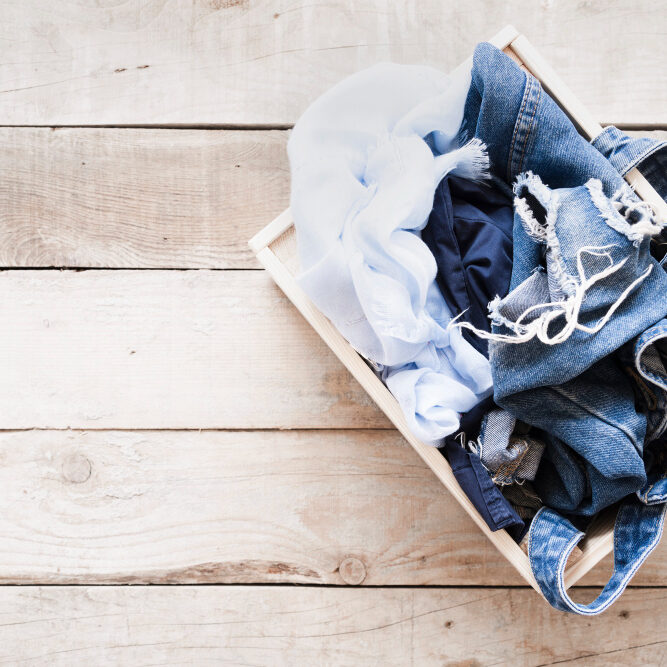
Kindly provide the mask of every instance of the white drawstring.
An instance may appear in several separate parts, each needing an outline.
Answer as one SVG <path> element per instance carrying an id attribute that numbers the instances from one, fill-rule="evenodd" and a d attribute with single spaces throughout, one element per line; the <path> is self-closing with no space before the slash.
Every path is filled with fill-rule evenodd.
<path id="1" fill-rule="evenodd" d="M 610 253 L 605 251 L 613 245 L 598 247 L 589 246 L 580 248 L 577 252 L 577 267 L 579 278 L 572 296 L 568 300 L 531 305 L 512 323 L 517 329 L 516 335 L 497 334 L 478 329 L 469 323 L 457 321 L 463 313 L 460 314 L 449 323 L 448 328 L 458 328 L 467 329 L 484 339 L 515 344 L 526 342 L 536 337 L 544 344 L 555 345 L 568 340 L 572 333 L 577 330 L 592 334 L 601 330 L 632 291 L 651 273 L 653 266 L 649 265 L 646 271 L 629 285 L 610 307 L 604 316 L 594 326 L 587 326 L 578 322 L 579 313 L 587 292 L 593 285 L 621 269 L 626 264 L 628 257 L 614 265 Z M 611 265 L 587 279 L 582 259 L 584 253 L 595 256 L 608 258 Z M 553 336 L 549 336 L 548 329 L 552 322 L 562 315 L 567 324 Z M 550 308 L 549 312 L 545 313 L 527 324 L 522 323 L 531 313 L 544 308 Z"/>

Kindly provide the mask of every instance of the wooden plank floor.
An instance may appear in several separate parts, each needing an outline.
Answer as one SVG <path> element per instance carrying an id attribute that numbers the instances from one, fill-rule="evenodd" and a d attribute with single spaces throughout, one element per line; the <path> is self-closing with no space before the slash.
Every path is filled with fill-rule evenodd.
<path id="1" fill-rule="evenodd" d="M 347 74 L 380 60 L 428 63 L 447 70 L 469 56 L 473 46 L 511 22 L 529 38 L 600 121 L 666 136 L 667 100 L 664 83 L 667 1 L 567 2 L 563 0 L 345 2 L 341 0 L 147 0 L 62 2 L 0 0 L 0 301 L 4 307 L 0 333 L 0 663 L 28 665 L 252 664 L 257 665 L 667 665 L 667 543 L 651 556 L 619 603 L 599 618 L 583 619 L 556 613 L 526 587 L 263 272 L 247 249 L 246 240 L 288 205 L 289 174 L 285 151 L 289 128 L 311 99 Z M 609 560 L 587 574 L 582 586 L 598 586 L 608 577 Z M 581 586 L 576 599 L 591 599 L 595 590 Z"/>

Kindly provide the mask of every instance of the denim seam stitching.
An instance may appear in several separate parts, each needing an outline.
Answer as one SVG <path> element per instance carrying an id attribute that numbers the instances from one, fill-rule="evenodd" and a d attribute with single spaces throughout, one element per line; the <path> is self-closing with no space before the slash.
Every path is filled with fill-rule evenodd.
<path id="1" fill-rule="evenodd" d="M 661 481 L 667 479 L 667 471 L 658 478 L 654 483 L 650 484 L 645 492 L 638 497 L 643 503 L 648 505 L 649 501 L 648 497 L 657 484 Z M 667 492 L 658 496 L 650 500 L 651 503 L 658 503 L 663 501 L 667 499 Z"/>
<path id="2" fill-rule="evenodd" d="M 617 591 L 599 610 L 601 612 L 610 606 L 620 595 L 625 589 L 630 580 L 639 568 L 648 557 L 660 541 L 663 533 L 665 511 L 667 508 L 667 504 L 663 506 L 659 521 L 659 529 L 651 542 L 646 547 L 643 553 L 639 559 L 630 569 L 626 575 L 622 578 Z M 614 544 L 615 554 L 617 549 L 616 535 L 615 534 Z M 618 522 L 618 514 L 617 519 Z"/>
<path id="3" fill-rule="evenodd" d="M 512 174 L 511 165 L 515 142 L 522 116 L 528 99 L 532 76 L 524 73 L 525 78 L 526 78 L 522 103 L 517 119 L 515 124 L 506 167 L 507 179 L 510 183 L 512 180 Z"/>
<path id="4" fill-rule="evenodd" d="M 665 386 L 665 379 L 661 376 L 645 368 L 645 367 L 641 362 L 641 358 L 647 347 L 648 347 L 664 337 L 665 332 L 663 327 L 661 327 L 654 333 L 656 334 L 645 340 L 641 340 L 641 336 L 638 342 L 638 348 L 635 354 L 635 364 L 640 375 L 654 384 L 663 389 L 667 389 Z"/>
<path id="5" fill-rule="evenodd" d="M 566 605 L 575 613 L 579 612 L 578 606 L 567 594 L 564 584 L 564 576 L 567 560 L 576 545 L 583 537 L 583 533 L 577 531 L 572 538 L 567 543 L 564 550 L 559 559 L 556 572 L 557 572 L 557 582 L 561 598 Z"/>
<path id="6" fill-rule="evenodd" d="M 632 156 L 620 169 L 616 164 L 617 160 L 611 159 L 619 155 L 625 156 L 626 151 L 623 147 L 618 153 L 614 154 L 618 137 L 611 136 L 614 132 L 618 132 L 617 128 L 613 126 L 607 126 L 598 136 L 591 140 L 591 145 L 603 155 L 614 167 L 618 173 L 624 176 L 633 168 L 659 150 L 667 147 L 667 141 L 659 141 L 650 145 L 636 156 Z M 648 137 L 641 137 L 638 141 L 644 139 L 648 139 Z M 610 153 L 610 156 L 605 155 L 606 151 Z"/>
<path id="7" fill-rule="evenodd" d="M 541 96 L 541 91 L 542 89 L 538 82 L 537 93 L 537 97 L 533 105 L 533 109 L 527 128 L 520 159 L 519 163 L 519 167 L 516 171 L 520 171 L 523 165 L 523 161 L 528 140 L 532 131 L 532 126 L 536 113 L 537 107 L 539 103 Z"/>
<path id="8" fill-rule="evenodd" d="M 624 591 L 627 585 L 636 572 L 660 541 L 663 531 L 663 520 L 667 506 L 665 505 L 661 513 L 660 522 L 660 527 L 657 533 L 651 541 L 646 547 L 639 559 L 633 564 L 625 575 L 621 577 L 614 593 L 612 593 L 610 598 L 599 606 L 594 607 L 595 600 L 587 605 L 581 605 L 573 603 L 580 614 L 589 616 L 598 614 L 604 611 L 615 602 Z M 619 518 L 618 513 L 614 529 L 614 554 L 618 553 L 618 535 L 616 531 L 616 524 Z M 607 585 L 611 582 L 616 572 L 616 563 L 614 564 L 614 570 Z M 603 594 L 605 589 L 604 588 L 596 600 Z"/>

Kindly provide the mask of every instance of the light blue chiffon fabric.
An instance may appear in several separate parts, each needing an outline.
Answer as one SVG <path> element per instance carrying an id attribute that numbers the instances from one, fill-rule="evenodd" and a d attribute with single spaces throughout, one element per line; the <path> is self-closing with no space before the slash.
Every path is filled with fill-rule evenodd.
<path id="1" fill-rule="evenodd" d="M 298 279 L 303 290 L 362 356 L 374 362 L 401 406 L 412 431 L 426 443 L 435 444 L 458 428 L 459 416 L 491 392 L 492 380 L 488 360 L 463 339 L 459 329 L 446 329 L 452 316 L 435 282 L 436 262 L 419 235 L 432 210 L 435 187 L 448 172 L 470 178 L 484 178 L 488 164 L 484 148 L 478 141 L 459 148 L 456 141 L 470 80 L 470 69 L 463 68 L 448 76 L 429 67 L 381 64 L 351 76 L 327 92 L 308 108 L 293 130 L 288 147 L 292 176 L 291 208 L 295 223 L 302 271 Z"/>

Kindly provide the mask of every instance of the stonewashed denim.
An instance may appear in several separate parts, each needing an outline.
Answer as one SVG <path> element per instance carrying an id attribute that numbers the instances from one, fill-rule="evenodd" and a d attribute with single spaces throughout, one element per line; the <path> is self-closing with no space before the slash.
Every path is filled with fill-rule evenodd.
<path id="1" fill-rule="evenodd" d="M 646 482 L 642 452 L 646 429 L 646 416 L 636 411 L 634 391 L 622 365 L 612 354 L 625 343 L 637 337 L 667 315 L 667 275 L 649 252 L 650 238 L 634 239 L 631 227 L 593 180 L 577 188 L 550 190 L 533 175 L 518 182 L 517 197 L 525 206 L 517 205 L 514 234 L 514 266 L 509 295 L 493 306 L 494 333 L 505 338 L 489 343 L 496 403 L 519 419 L 545 432 L 547 449 L 535 481 L 535 489 L 549 507 L 569 513 L 590 516 L 641 487 Z M 527 304 L 533 306 L 534 319 L 519 316 Z M 512 338 L 530 334 L 534 331 L 534 336 L 517 345 Z M 570 327 L 570 334 L 557 344 L 550 343 Z M 525 301 L 526 284 L 535 296 L 532 303 Z M 512 302 L 520 295 L 520 308 Z"/>
<path id="2" fill-rule="evenodd" d="M 635 340 L 635 373 L 662 392 L 664 319 L 667 315 L 667 274 L 650 252 L 651 236 L 640 234 L 642 219 L 631 224 L 602 193 L 602 185 L 596 180 L 575 188 L 550 190 L 534 175 L 519 179 L 516 190 L 513 273 L 509 296 L 493 305 L 494 333 L 502 338 L 489 343 L 497 404 L 543 432 L 547 446 L 533 484 L 548 509 L 539 512 L 531 523 L 529 552 L 533 571 L 547 598 L 555 607 L 577 613 L 599 613 L 616 598 L 660 537 L 664 512 L 647 504 L 664 502 L 664 477 L 649 481 L 644 453 L 647 431 L 647 413 L 638 406 L 631 376 L 618 350 Z M 615 526 L 616 574 L 600 596 L 592 605 L 576 605 L 565 595 L 561 572 L 569 552 L 582 536 L 565 516 L 590 516 L 622 499 L 623 503 Z M 542 321 L 534 336 L 521 343 L 508 342 Z M 551 345 L 573 323 L 570 334 Z M 532 317 L 525 317 L 526 305 L 533 305 Z"/>
<path id="3" fill-rule="evenodd" d="M 307 294 L 359 353 L 381 368 L 383 379 L 401 406 L 412 431 L 425 442 L 435 444 L 458 427 L 459 417 L 492 391 L 488 360 L 464 339 L 460 331 L 447 329 L 452 315 L 435 282 L 437 263 L 419 236 L 431 212 L 435 187 L 448 173 L 474 179 L 487 175 L 488 161 L 479 140 L 459 148 L 456 140 L 470 79 L 470 70 L 463 68 L 450 76 L 427 67 L 380 64 L 347 78 L 316 100 L 298 121 L 287 144 L 292 174 L 291 207 L 296 229 L 302 272 L 297 280 Z"/>
<path id="4" fill-rule="evenodd" d="M 648 329 L 635 339 L 619 349 L 619 358 L 625 369 L 633 378 L 638 402 L 642 407 L 647 416 L 646 443 L 652 443 L 667 434 L 667 319 L 663 319 Z"/>
<path id="5" fill-rule="evenodd" d="M 563 611 L 584 615 L 596 615 L 606 610 L 621 594 L 632 577 L 659 542 L 662 535 L 667 504 L 663 503 L 644 507 L 638 500 L 625 502 L 619 509 L 614 528 L 614 568 L 612 576 L 598 597 L 588 605 L 574 602 L 566 592 L 564 581 L 565 566 L 569 555 L 584 535 L 567 520 L 551 509 L 545 508 L 539 510 L 532 522 L 528 537 L 528 552 L 533 573 L 540 586 L 541 591 L 552 606 Z"/>
<path id="6" fill-rule="evenodd" d="M 521 69 L 514 61 L 491 44 L 482 43 L 475 47 L 470 87 L 466 101 L 459 140 L 463 142 L 476 136 L 486 144 L 492 173 L 511 185 L 520 174 L 531 170 L 552 188 L 572 187 L 582 185 L 591 178 L 601 179 L 606 195 L 613 195 L 624 183 L 621 175 L 647 157 L 659 151 L 662 157 L 666 143 L 650 139 L 630 139 L 614 128 L 608 128 L 592 146 L 580 134 L 561 109 L 542 88 L 538 80 Z M 657 183 L 659 192 L 665 191 Z"/>
<path id="7" fill-rule="evenodd" d="M 608 608 L 661 537 L 667 498 L 664 367 L 667 359 L 665 337 L 665 230 L 659 236 L 658 224 L 626 189 L 622 175 L 636 166 L 663 197 L 667 194 L 665 142 L 629 138 L 615 128 L 608 128 L 589 145 L 533 77 L 488 43 L 477 46 L 459 141 L 480 138 L 488 147 L 492 174 L 511 184 L 528 170 L 542 181 L 529 177 L 519 200 L 514 238 L 514 270 L 511 289 L 523 288 L 504 304 L 494 303 L 495 333 L 524 336 L 526 343 L 490 343 L 497 402 L 521 419 L 544 426 L 551 435 L 536 484 L 547 505 L 537 513 L 530 526 L 529 555 L 533 572 L 546 598 L 556 608 L 580 614 L 596 614 Z M 622 498 L 614 529 L 615 572 L 598 599 L 588 605 L 578 605 L 568 597 L 562 580 L 568 555 L 582 536 L 564 513 L 589 515 L 617 498 Z M 558 339 L 566 321 L 598 329 L 595 333 L 576 327 Z M 525 300 L 539 307 L 525 312 Z M 569 310 L 557 302 L 569 302 Z M 591 233 L 590 220 L 598 233 Z"/>
<path id="8" fill-rule="evenodd" d="M 638 383 L 642 398 L 647 414 L 647 434 L 644 460 L 647 472 L 647 482 L 637 493 L 638 498 L 645 504 L 667 502 L 667 319 L 663 319 L 633 341 L 632 354 L 634 368 L 641 379 Z"/>
<path id="9" fill-rule="evenodd" d="M 613 126 L 609 126 L 592 141 L 592 145 L 606 157 L 608 158 L 621 174 L 625 174 L 634 167 L 638 167 L 641 173 L 649 182 L 663 199 L 667 200 L 667 143 L 645 138 L 629 138 Z M 667 226 L 660 235 L 655 237 L 651 249 L 653 255 L 664 264 L 667 260 Z"/>
<path id="10" fill-rule="evenodd" d="M 607 126 L 591 143 L 612 165 L 621 175 L 625 175 L 633 168 L 641 166 L 641 173 L 653 186 L 663 198 L 667 198 L 667 179 L 665 175 L 667 171 L 667 143 L 644 137 L 636 138 L 631 138 L 624 134 L 614 126 Z"/>
<path id="11" fill-rule="evenodd" d="M 460 416 L 489 396 L 490 368 L 450 322 L 454 313 L 436 286 L 436 263 L 420 238 L 439 182 L 445 176 L 479 177 L 488 165 L 494 177 L 510 186 L 527 171 L 522 196 L 517 197 L 522 239 L 514 249 L 521 299 L 494 300 L 495 334 L 525 337 L 525 343 L 508 345 L 530 351 L 554 342 L 566 360 L 551 352 L 555 368 L 540 367 L 548 388 L 556 387 L 555 416 L 547 425 L 558 429 L 547 443 L 546 470 L 537 481 L 553 506 L 538 511 L 531 524 L 529 554 L 536 579 L 552 606 L 579 614 L 599 613 L 614 600 L 660 538 L 667 496 L 665 421 L 665 311 L 660 312 L 666 246 L 645 241 L 658 227 L 620 177 L 636 164 L 663 197 L 667 192 L 665 143 L 630 138 L 609 127 L 590 145 L 532 77 L 494 47 L 484 43 L 476 48 L 472 70 L 448 77 L 428 68 L 378 66 L 347 80 L 313 105 L 298 123 L 288 145 L 293 176 L 292 204 L 303 270 L 301 285 L 361 354 L 378 362 L 379 373 L 398 399 L 415 434 L 431 443 L 456 430 Z M 620 506 L 615 527 L 615 573 L 598 600 L 590 605 L 575 605 L 565 593 L 562 576 L 569 553 L 581 536 L 575 526 L 620 496 Z M 461 483 L 478 502 L 481 515 L 496 501 L 478 462 L 456 443 L 468 462 L 457 467 Z M 517 393 L 522 401 L 545 385 L 530 387 L 530 372 L 523 366 L 516 377 L 504 380 L 508 404 Z M 591 214 L 604 220 L 603 236 L 615 233 L 616 242 L 602 246 L 597 235 L 583 246 L 576 238 Z M 531 485 L 520 514 L 530 519 L 539 499 Z M 618 326 L 624 316 L 632 326 L 639 303 L 648 314 L 637 328 Z M 489 525 L 514 522 L 511 515 L 494 517 L 487 511 Z M 571 362 L 580 374 L 558 379 Z M 605 455 L 610 442 L 617 459 Z M 486 163 L 480 147 L 488 144 Z M 580 344 L 584 335 L 593 345 Z"/>

